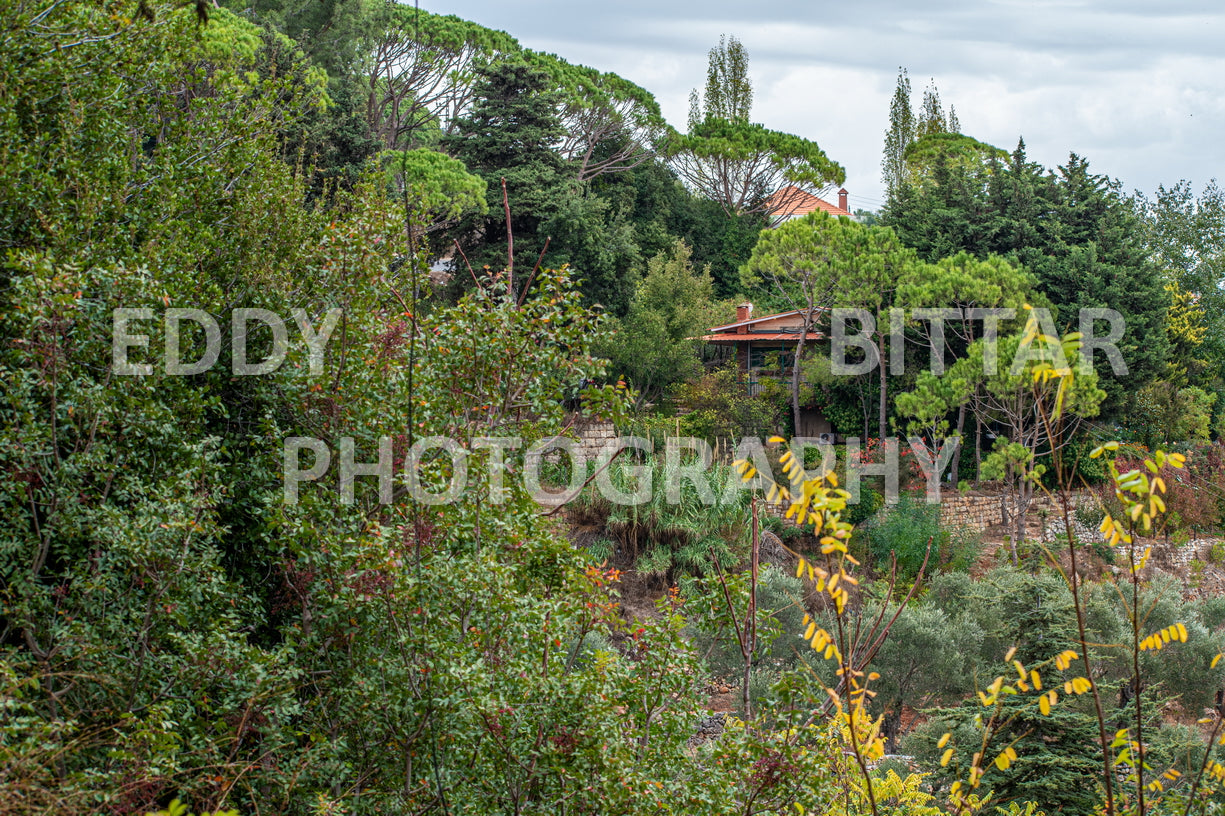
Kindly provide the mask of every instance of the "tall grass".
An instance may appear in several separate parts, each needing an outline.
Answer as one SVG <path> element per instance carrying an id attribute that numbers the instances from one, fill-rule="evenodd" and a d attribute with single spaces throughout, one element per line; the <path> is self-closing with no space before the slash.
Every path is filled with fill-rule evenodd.
<path id="1" fill-rule="evenodd" d="M 625 562 L 643 573 L 652 574 L 671 582 L 681 575 L 703 576 L 714 569 L 716 560 L 721 569 L 732 569 L 748 557 L 751 521 L 750 492 L 740 488 L 740 480 L 730 466 L 715 463 L 697 473 L 706 485 L 700 488 L 688 474 L 678 474 L 680 468 L 694 465 L 693 460 L 669 462 L 657 455 L 626 451 L 608 466 L 606 478 L 616 491 L 631 495 L 649 478 L 650 490 L 640 503 L 625 504 L 612 501 L 594 481 L 570 504 L 571 515 L 599 525 Z"/>

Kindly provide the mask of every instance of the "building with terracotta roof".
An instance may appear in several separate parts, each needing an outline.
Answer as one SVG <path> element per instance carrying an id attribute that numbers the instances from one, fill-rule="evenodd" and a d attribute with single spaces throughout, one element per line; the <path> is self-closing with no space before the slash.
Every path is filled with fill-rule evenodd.
<path id="1" fill-rule="evenodd" d="M 771 217 L 771 226 L 775 227 L 791 219 L 801 217 L 815 211 L 820 210 L 835 216 L 854 217 L 849 209 L 848 192 L 845 188 L 838 190 L 839 202 L 836 206 L 819 197 L 792 185 L 788 185 L 775 192 L 767 200 L 766 205 Z"/>
<path id="2" fill-rule="evenodd" d="M 802 337 L 805 345 L 825 340 L 824 333 L 811 326 L 805 335 L 803 309 L 753 317 L 753 304 L 745 302 L 737 306 L 737 318 L 734 323 L 713 327 L 701 339 L 707 344 L 732 350 L 749 393 L 755 395 L 760 392 L 762 378 L 775 378 L 789 382 L 793 369 L 796 348 Z M 834 436 L 831 424 L 818 410 L 801 410 L 801 428 L 796 429 L 797 435 L 811 437 Z"/>

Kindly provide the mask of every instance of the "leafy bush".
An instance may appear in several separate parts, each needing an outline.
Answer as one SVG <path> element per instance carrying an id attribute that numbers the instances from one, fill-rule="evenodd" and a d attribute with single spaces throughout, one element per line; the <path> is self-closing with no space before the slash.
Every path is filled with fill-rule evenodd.
<path id="1" fill-rule="evenodd" d="M 939 522 L 939 506 L 927 503 L 908 494 L 902 494 L 897 505 L 886 509 L 882 515 L 860 526 L 859 535 L 864 536 L 875 567 L 879 571 L 887 571 L 895 557 L 900 579 L 908 581 L 914 578 L 923 562 L 930 541 L 931 547 L 929 570 L 940 563 L 941 550 L 944 545 L 943 537 Z"/>
<path id="2" fill-rule="evenodd" d="M 902 610 L 878 653 L 870 665 L 879 675 L 872 711 L 883 715 L 883 734 L 889 742 L 887 748 L 895 749 L 904 706 L 916 709 L 951 702 L 973 690 L 968 679 L 976 662 L 981 634 L 977 627 L 960 616 L 955 617 L 933 605 L 920 602 L 911 604 Z M 864 609 L 861 617 L 871 620 L 880 612 L 879 604 L 873 604 Z"/>
<path id="3" fill-rule="evenodd" d="M 875 490 L 866 487 L 861 489 L 858 502 L 848 503 L 845 513 L 845 520 L 854 525 L 860 525 L 872 518 L 884 505 L 884 496 Z"/>
<path id="4" fill-rule="evenodd" d="M 1107 474 L 1104 464 L 1100 458 L 1091 458 L 1090 454 L 1095 446 L 1093 442 L 1085 440 L 1069 445 L 1061 454 L 1063 465 L 1067 470 L 1066 476 L 1070 478 L 1075 473 L 1075 486 L 1084 485 L 1093 488 L 1102 485 L 1106 480 Z M 1045 467 L 1042 477 L 1043 484 L 1049 489 L 1058 488 L 1057 477 L 1051 456 L 1047 454 L 1036 459 L 1037 462 Z"/>
<path id="5" fill-rule="evenodd" d="M 1168 513 L 1163 517 L 1161 531 L 1172 534 L 1183 531 L 1195 534 L 1220 529 L 1225 518 L 1225 444 L 1217 443 L 1191 449 L 1186 456 L 1185 468 L 1162 467 L 1159 474 L 1168 488 L 1164 498 Z M 1119 507 L 1110 485 L 1102 485 L 1095 492 L 1101 506 L 1117 517 Z M 1123 471 L 1141 467 L 1144 451 L 1139 449 L 1127 449 L 1126 453 L 1119 457 L 1118 466 Z"/>
<path id="6" fill-rule="evenodd" d="M 930 770 L 932 782 L 945 789 L 967 770 L 965 757 L 959 757 L 946 765 L 940 764 L 945 748 L 938 743 L 944 734 L 951 734 L 951 743 L 976 747 L 992 758 L 1010 744 L 1024 760 L 1004 769 L 992 768 L 992 798 L 997 801 L 1035 801 L 1045 812 L 1092 813 L 1099 800 L 1095 781 L 1101 767 L 1097 755 L 1097 724 L 1093 716 L 1079 707 L 1061 706 L 1045 717 L 1019 700 L 1007 699 L 999 715 L 1005 724 L 984 746 L 982 740 L 981 703 L 972 698 L 957 706 L 928 712 L 928 719 L 902 740 L 902 751 L 917 757 L 923 770 Z"/>
<path id="7" fill-rule="evenodd" d="M 678 241 L 648 261 L 645 274 L 636 287 L 626 315 L 614 324 L 615 337 L 597 348 L 597 352 L 610 358 L 611 373 L 625 377 L 636 391 L 640 402 L 658 402 L 661 396 L 676 383 L 697 378 L 701 372 L 701 365 L 697 352 L 700 341 L 694 339 L 717 321 L 712 304 L 713 292 L 709 269 L 694 269 L 691 263 L 691 248 L 682 241 Z"/>
<path id="8" fill-rule="evenodd" d="M 758 383 L 759 392 L 751 396 L 741 373 L 734 361 L 676 389 L 674 401 L 680 414 L 680 429 L 682 434 L 707 439 L 722 438 L 765 437 L 777 431 L 786 420 L 789 395 L 788 388 L 774 378 L 762 377 Z"/>
<path id="9" fill-rule="evenodd" d="M 768 512 L 760 517 L 762 531 L 769 531 L 775 535 L 787 546 L 793 548 L 808 534 L 803 528 L 786 519 Z"/>
<path id="10" fill-rule="evenodd" d="M 757 591 L 757 635 L 749 686 L 753 710 L 761 710 L 763 704 L 773 699 L 773 687 L 784 674 L 795 666 L 797 655 L 795 633 L 803 629 L 803 582 L 772 565 L 766 565 L 760 570 Z M 682 581 L 682 595 L 689 618 L 688 634 L 697 654 L 701 656 L 709 674 L 718 677 L 740 676 L 745 663 L 727 601 L 728 596 L 742 621 L 748 605 L 750 575 L 745 571 L 722 577 L 691 578 Z"/>

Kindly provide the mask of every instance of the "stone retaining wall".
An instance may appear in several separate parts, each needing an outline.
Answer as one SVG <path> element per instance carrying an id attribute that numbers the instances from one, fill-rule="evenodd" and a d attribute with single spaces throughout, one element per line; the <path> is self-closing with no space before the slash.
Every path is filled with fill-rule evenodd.
<path id="1" fill-rule="evenodd" d="M 942 496 L 940 517 L 942 525 L 967 527 L 980 532 L 991 526 L 1002 524 L 1010 521 L 1004 517 L 1008 509 L 1005 497 L 996 493 L 988 494 L 976 493 L 964 494 L 944 492 Z M 1040 494 L 1031 499 L 1027 515 L 1027 535 L 1031 537 L 1043 536 L 1048 540 L 1057 540 L 1063 537 L 1062 511 L 1057 503 Z M 1097 531 L 1085 525 L 1074 514 L 1071 521 L 1074 533 L 1080 541 L 1097 541 Z M 1073 512 L 1082 504 L 1095 502 L 1094 496 L 1083 493 L 1071 493 L 1070 506 Z"/>
<path id="2" fill-rule="evenodd" d="M 1186 574 L 1189 570 L 1191 562 L 1195 560 L 1206 562 L 1211 560 L 1210 553 L 1213 547 L 1219 543 L 1220 539 L 1194 539 L 1182 544 L 1167 543 L 1162 540 L 1151 541 L 1144 539 L 1139 540 L 1146 545 L 1151 544 L 1153 550 L 1152 559 L 1165 568 L 1180 574 Z"/>
<path id="3" fill-rule="evenodd" d="M 943 526 L 970 528 L 981 532 L 988 527 L 1005 522 L 1003 504 L 999 495 L 955 494 L 946 492 L 941 494 L 940 521 Z"/>
<path id="4" fill-rule="evenodd" d="M 598 456 L 618 435 L 614 424 L 610 421 L 596 419 L 578 418 L 568 434 L 578 440 L 577 448 L 586 458 L 589 463 L 594 462 Z"/>
<path id="5" fill-rule="evenodd" d="M 999 493 L 961 493 L 945 491 L 941 495 L 940 521 L 943 526 L 967 528 L 981 533 L 988 528 L 1005 523 L 1005 505 Z M 618 436 L 616 428 L 611 421 L 580 417 L 576 419 L 566 435 L 576 441 L 576 446 L 589 463 L 595 463 L 599 456 Z M 1029 516 L 1037 526 L 1033 534 L 1039 536 L 1043 520 L 1046 524 L 1046 539 L 1062 538 L 1062 525 L 1058 520 L 1059 512 L 1043 496 L 1037 496 L 1031 504 Z M 1073 525 L 1077 537 L 1082 540 L 1096 540 L 1096 530 L 1088 530 L 1074 518 Z M 783 516 L 787 508 L 781 505 L 767 505 L 765 512 Z M 560 461 L 560 454 L 555 451 L 545 456 L 550 461 Z M 1088 497 L 1073 495 L 1073 505 Z"/>

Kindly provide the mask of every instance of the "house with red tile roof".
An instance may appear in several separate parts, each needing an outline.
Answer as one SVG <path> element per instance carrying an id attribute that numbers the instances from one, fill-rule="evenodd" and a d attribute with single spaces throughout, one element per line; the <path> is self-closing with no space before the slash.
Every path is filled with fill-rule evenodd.
<path id="1" fill-rule="evenodd" d="M 838 191 L 839 201 L 837 207 L 819 197 L 792 185 L 788 185 L 773 193 L 766 201 L 767 211 L 770 215 L 770 226 L 775 227 L 791 219 L 801 217 L 815 211 L 820 210 L 835 216 L 855 217 L 849 210 L 848 191 L 844 188 Z"/>
<path id="2" fill-rule="evenodd" d="M 797 346 L 802 337 L 805 345 L 825 339 L 824 333 L 811 326 L 805 335 L 803 309 L 753 317 L 753 304 L 745 302 L 737 306 L 737 317 L 734 323 L 713 327 L 701 339 L 707 344 L 732 350 L 749 393 L 754 395 L 760 392 L 762 379 L 767 377 L 790 381 Z M 834 436 L 831 424 L 818 410 L 802 410 L 797 436 L 813 437 Z"/>

